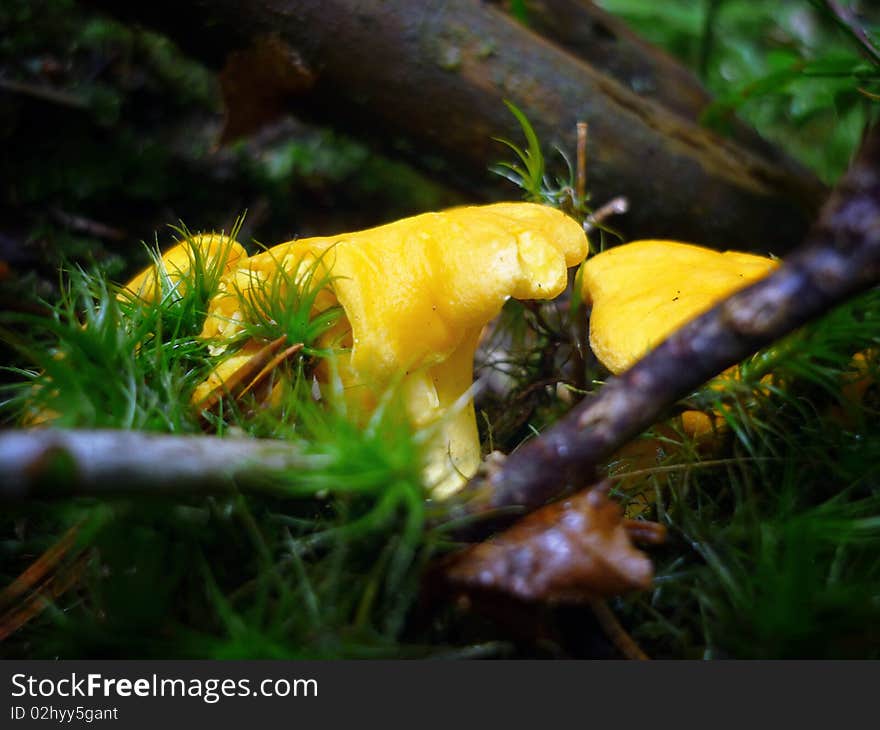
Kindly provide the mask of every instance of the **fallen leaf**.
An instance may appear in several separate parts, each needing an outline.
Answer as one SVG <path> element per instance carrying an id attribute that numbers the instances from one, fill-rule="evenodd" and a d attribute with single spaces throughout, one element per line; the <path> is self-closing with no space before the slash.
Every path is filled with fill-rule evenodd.
<path id="1" fill-rule="evenodd" d="M 662 526 L 640 527 L 623 518 L 622 507 L 607 497 L 608 482 L 543 508 L 523 518 L 509 529 L 489 540 L 471 547 L 452 559 L 445 572 L 449 584 L 465 589 L 506 593 L 525 601 L 559 603 L 582 603 L 650 587 L 654 569 L 649 558 L 633 546 L 630 535 L 635 533 L 653 543 L 663 539 L 665 532 Z"/>

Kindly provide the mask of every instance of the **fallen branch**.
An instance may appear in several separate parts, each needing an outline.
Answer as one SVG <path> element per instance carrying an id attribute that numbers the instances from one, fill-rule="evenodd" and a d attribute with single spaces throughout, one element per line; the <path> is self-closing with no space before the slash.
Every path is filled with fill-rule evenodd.
<path id="1" fill-rule="evenodd" d="M 491 199 L 516 195 L 509 183 L 487 171 L 506 152 L 492 137 L 521 140 L 521 129 L 502 101 L 511 100 L 527 115 L 543 143 L 574 151 L 577 121 L 589 123 L 590 188 L 602 201 L 622 193 L 631 201 L 630 212 L 615 224 L 628 238 L 669 237 L 719 247 L 783 252 L 801 240 L 826 190 L 811 174 L 755 150 L 724 139 L 675 112 L 633 90 L 641 80 L 664 76 L 664 87 L 682 87 L 677 79 L 687 74 L 669 59 L 658 65 L 625 62 L 635 41 L 604 46 L 609 54 L 599 68 L 518 24 L 500 9 L 475 0 L 416 3 L 405 0 L 368 3 L 357 0 L 221 0 L 182 0 L 172 7 L 148 2 L 119 3 L 89 0 L 110 13 L 165 29 L 188 53 L 229 74 L 237 58 L 266 59 L 239 71 L 255 85 L 268 81 L 270 64 L 288 84 L 278 84 L 279 106 L 305 118 L 332 125 L 404 156 L 480 197 Z M 548 4 L 557 19 L 576 3 Z M 615 67 L 620 57 L 619 80 L 600 69 Z M 308 83 L 291 83 L 305 74 Z M 249 103 L 230 98 L 227 105 Z"/>
<path id="2" fill-rule="evenodd" d="M 694 73 L 668 53 L 638 35 L 622 20 L 587 0 L 527 0 L 528 29 L 542 36 L 616 81 L 643 99 L 649 99 L 686 120 L 699 125 L 701 116 L 713 99 Z M 803 169 L 744 123 L 732 117 L 726 120 L 726 136 L 740 145 L 796 176 L 803 176 Z M 496 6 L 509 8 L 510 3 L 492 0 Z"/>
<path id="3" fill-rule="evenodd" d="M 773 275 L 731 296 L 675 333 L 625 373 L 609 379 L 602 389 L 587 398 L 550 429 L 509 456 L 502 465 L 473 479 L 464 490 L 462 506 L 455 518 L 473 518 L 504 509 L 508 520 L 518 507 L 523 512 L 533 511 L 567 489 L 579 489 L 598 480 L 597 468 L 621 446 L 661 418 L 671 405 L 711 378 L 855 294 L 880 282 L 880 127 L 875 127 L 848 173 L 842 179 L 803 246 L 790 256 Z M 461 537 L 472 537 L 497 527 L 497 520 L 469 520 L 458 532 Z"/>
<path id="4" fill-rule="evenodd" d="M 291 442 L 266 440 L 156 434 L 129 431 L 33 429 L 0 433 L 0 501 L 16 501 L 31 498 L 51 498 L 71 496 L 112 496 L 135 493 L 184 495 L 188 494 L 227 493 L 243 488 L 264 488 L 268 478 L 285 470 L 314 468 L 314 460 L 305 456 Z"/>

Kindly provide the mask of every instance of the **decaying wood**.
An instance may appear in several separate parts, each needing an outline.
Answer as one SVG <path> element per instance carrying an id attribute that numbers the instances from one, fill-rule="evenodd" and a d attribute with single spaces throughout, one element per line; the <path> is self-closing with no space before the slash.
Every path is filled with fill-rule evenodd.
<path id="1" fill-rule="evenodd" d="M 774 274 L 731 296 L 677 331 L 622 375 L 611 378 L 597 393 L 586 398 L 558 423 L 508 457 L 501 466 L 472 480 L 465 489 L 463 514 L 471 517 L 515 506 L 525 511 L 533 511 L 568 488 L 580 488 L 596 481 L 598 466 L 623 444 L 661 418 L 667 408 L 712 377 L 859 292 L 880 283 L 880 127 L 873 128 L 849 172 L 842 179 L 803 246 L 793 253 Z M 488 529 L 477 522 L 461 532 L 472 535 Z"/>
<path id="2" fill-rule="evenodd" d="M 491 138 L 521 139 L 521 131 L 502 101 L 508 98 L 522 109 L 549 150 L 554 143 L 573 154 L 577 121 L 590 123 L 590 189 L 600 202 L 622 194 L 631 200 L 631 210 L 615 224 L 629 237 L 672 237 L 718 247 L 782 252 L 802 239 L 824 190 L 809 174 L 792 175 L 787 168 L 712 133 L 629 88 L 562 47 L 524 28 L 500 9 L 476 0 L 387 0 L 381 4 L 364 0 L 219 0 L 182 0 L 172 6 L 145 2 L 119 3 L 91 0 L 110 12 L 151 24 L 169 32 L 187 51 L 221 69 L 231 53 L 271 43 L 274 48 L 286 44 L 313 81 L 288 102 L 292 112 L 372 140 L 487 198 L 516 197 L 517 191 L 486 169 L 508 153 Z"/>
<path id="3" fill-rule="evenodd" d="M 524 0 L 529 29 L 550 40 L 618 82 L 638 96 L 655 102 L 686 120 L 697 123 L 713 99 L 694 73 L 663 50 L 637 35 L 621 20 L 586 0 Z M 808 174 L 749 127 L 735 118 L 728 120 L 726 135 L 744 147 L 800 176 Z M 510 6 L 505 2 L 495 0 L 499 7 Z"/>
<path id="4" fill-rule="evenodd" d="M 290 442 L 241 438 L 221 438 L 206 436 L 182 436 L 111 430 L 78 430 L 30 429 L 0 433 L 0 501 L 73 496 L 109 496 L 128 493 L 169 494 L 227 493 L 240 488 L 260 488 L 265 486 L 267 477 L 285 470 L 314 468 L 314 463 L 304 456 Z"/>

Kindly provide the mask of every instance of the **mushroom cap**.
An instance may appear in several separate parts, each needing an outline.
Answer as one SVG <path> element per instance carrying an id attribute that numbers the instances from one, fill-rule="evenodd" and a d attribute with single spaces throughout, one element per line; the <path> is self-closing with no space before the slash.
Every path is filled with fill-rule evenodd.
<path id="1" fill-rule="evenodd" d="M 480 328 L 498 314 L 506 299 L 549 299 L 559 295 L 567 284 L 567 268 L 581 262 L 587 253 L 587 240 L 579 225 L 556 209 L 529 203 L 499 203 L 418 215 L 364 231 L 297 240 L 282 244 L 248 261 L 247 266 L 264 270 L 282 260 L 287 268 L 296 264 L 305 256 L 319 258 L 332 278 L 330 285 L 346 315 L 352 331 L 351 365 L 385 381 L 404 370 L 444 361 L 474 328 Z"/>
<path id="2" fill-rule="evenodd" d="M 739 252 L 720 252 L 695 245 L 663 240 L 643 240 L 611 248 L 588 260 L 583 266 L 582 291 L 584 300 L 593 305 L 590 320 L 590 346 L 601 363 L 613 373 L 623 372 L 682 325 L 708 310 L 721 299 L 769 274 L 779 264 L 775 259 Z"/>

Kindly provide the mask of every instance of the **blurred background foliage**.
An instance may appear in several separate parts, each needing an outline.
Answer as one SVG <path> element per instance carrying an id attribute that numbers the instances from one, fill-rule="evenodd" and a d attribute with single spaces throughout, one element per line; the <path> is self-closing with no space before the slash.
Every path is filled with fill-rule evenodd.
<path id="1" fill-rule="evenodd" d="M 242 236 L 270 244 L 320 231 L 364 227 L 377 221 L 454 203 L 458 198 L 406 166 L 376 155 L 357 142 L 327 130 L 308 127 L 288 118 L 252 137 L 221 148 L 217 144 L 223 124 L 222 100 L 216 75 L 182 55 L 167 38 L 105 18 L 70 0 L 9 0 L 0 6 L 0 159 L 0 259 L 19 271 L 35 269 L 54 280 L 60 259 L 94 258 L 116 273 L 147 262 L 146 252 L 131 242 L 152 241 L 155 233 L 183 220 L 193 229 L 230 229 L 236 217 L 247 210 Z"/>

